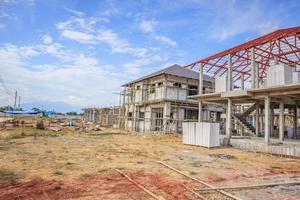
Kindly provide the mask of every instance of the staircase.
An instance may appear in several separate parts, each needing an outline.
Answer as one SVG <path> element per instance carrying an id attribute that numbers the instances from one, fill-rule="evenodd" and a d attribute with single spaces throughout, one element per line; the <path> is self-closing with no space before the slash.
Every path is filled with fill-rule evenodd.
<path id="1" fill-rule="evenodd" d="M 244 128 L 246 132 L 250 132 L 251 134 L 255 135 L 255 128 L 243 118 L 240 116 L 236 114 L 233 114 L 232 117 L 237 120 L 238 123 Z"/>
<path id="2" fill-rule="evenodd" d="M 257 101 L 256 103 L 255 103 L 242 113 L 241 116 L 243 118 L 247 117 L 247 116 L 253 112 L 256 108 L 256 106 L 261 104 L 261 103 Z"/>

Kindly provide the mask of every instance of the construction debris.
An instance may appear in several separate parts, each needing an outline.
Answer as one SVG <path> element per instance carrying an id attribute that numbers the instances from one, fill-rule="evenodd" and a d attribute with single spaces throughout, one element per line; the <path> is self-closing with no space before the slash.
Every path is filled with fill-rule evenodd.
<path id="1" fill-rule="evenodd" d="M 193 177 L 186 174 L 171 166 L 161 161 L 157 162 L 168 168 L 184 176 L 193 180 L 206 186 L 210 188 L 214 188 L 215 189 L 216 187 L 210 184 Z M 236 200 L 242 200 L 242 199 L 231 194 L 223 190 L 216 189 L 216 191 L 217 191 L 226 196 Z"/>
<path id="2" fill-rule="evenodd" d="M 155 195 L 154 193 L 149 190 L 145 188 L 141 185 L 136 182 L 131 178 L 127 175 L 120 171 L 121 170 L 116 169 L 117 172 L 127 179 L 136 186 L 140 189 L 147 193 L 149 195 L 153 198 L 157 200 L 166 200 L 166 199 L 160 196 Z"/>

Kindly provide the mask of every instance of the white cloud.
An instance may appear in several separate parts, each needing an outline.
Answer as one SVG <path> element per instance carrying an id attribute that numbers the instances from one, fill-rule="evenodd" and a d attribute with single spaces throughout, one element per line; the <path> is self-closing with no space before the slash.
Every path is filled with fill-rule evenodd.
<path id="1" fill-rule="evenodd" d="M 53 41 L 52 37 L 48 35 L 44 35 L 43 37 L 42 35 L 42 40 L 44 44 L 51 44 Z"/>
<path id="2" fill-rule="evenodd" d="M 137 74 L 141 72 L 141 68 L 140 67 L 150 64 L 154 62 L 163 61 L 166 59 L 161 56 L 156 54 L 155 55 L 147 56 L 148 57 L 139 58 L 135 60 L 132 62 L 124 64 L 123 66 L 126 72 L 130 74 Z"/>
<path id="3" fill-rule="evenodd" d="M 98 106 L 107 103 L 112 103 L 113 100 L 118 98 L 112 94 L 112 91 L 118 91 L 120 83 L 114 76 L 110 75 L 110 71 L 105 70 L 99 66 L 99 61 L 95 58 L 83 54 L 75 55 L 69 65 L 63 63 L 51 64 L 40 66 L 29 64 L 30 59 L 34 59 L 37 54 L 33 53 L 28 49 L 37 49 L 41 48 L 39 45 L 35 47 L 20 47 L 12 45 L 8 45 L 0 47 L 0 60 L 2 60 L 1 75 L 9 90 L 14 91 L 17 89 L 22 95 L 23 104 L 24 103 L 35 101 L 49 101 L 54 102 L 58 101 L 80 106 L 87 106 L 91 105 Z M 6 105 L 11 101 L 9 96 L 5 98 L 0 98 L 0 105 Z M 27 53 L 24 54 L 21 50 L 27 50 Z M 13 80 L 10 77 L 19 77 Z"/>
<path id="4" fill-rule="evenodd" d="M 32 5 L 30 6 L 34 5 L 34 0 L 2 0 L 2 3 L 9 4 L 23 4 Z"/>
<path id="5" fill-rule="evenodd" d="M 143 32 L 147 33 L 151 33 L 152 38 L 156 40 L 164 43 L 174 47 L 175 45 L 176 47 L 176 41 L 174 41 L 168 37 L 166 36 L 157 34 L 155 30 L 158 23 L 156 20 L 152 19 L 153 20 L 141 20 L 139 23 L 139 27 Z"/>
<path id="6" fill-rule="evenodd" d="M 5 24 L 0 24 L 0 30 L 2 30 L 6 27 Z"/>
<path id="7" fill-rule="evenodd" d="M 61 22 L 57 23 L 56 26 L 59 30 L 69 30 L 87 32 L 89 33 L 94 32 L 96 31 L 96 27 L 97 23 L 106 23 L 110 22 L 110 20 L 106 18 L 102 18 L 86 17 L 87 18 L 81 17 L 72 17 L 71 19 Z"/>
<path id="8" fill-rule="evenodd" d="M 68 30 L 64 30 L 63 32 L 62 30 L 61 36 L 69 39 L 76 40 L 77 42 L 89 44 L 95 44 L 96 42 L 94 36 L 91 34 L 81 32 L 77 31 Z"/>
<path id="9" fill-rule="evenodd" d="M 144 20 L 140 21 L 140 22 L 139 26 L 142 31 L 145 32 L 154 32 L 157 25 L 158 24 L 157 21 L 156 21 L 152 19 L 153 20 Z"/>
<path id="10" fill-rule="evenodd" d="M 136 74 L 140 73 L 141 70 L 139 66 L 131 65 L 125 65 L 124 68 L 125 68 L 125 72 L 131 74 Z"/>
<path id="11" fill-rule="evenodd" d="M 242 7 L 236 2 L 234 1 L 227 5 L 228 6 L 223 6 L 222 12 L 214 12 L 214 20 L 212 24 L 208 29 L 209 38 L 216 40 L 222 41 L 235 36 L 246 32 L 250 32 L 254 33 L 263 34 L 271 32 L 279 27 L 280 18 L 274 18 L 267 15 L 264 9 L 258 1 L 252 1 L 248 3 L 246 7 Z"/>
<path id="12" fill-rule="evenodd" d="M 84 13 L 80 11 L 68 8 L 65 8 L 65 10 L 77 16 L 82 17 L 84 16 Z"/>
<path id="13" fill-rule="evenodd" d="M 165 36 L 161 35 L 153 35 L 154 39 L 165 43 L 171 46 L 175 47 L 176 45 L 176 41 L 174 41 L 171 39 Z"/>

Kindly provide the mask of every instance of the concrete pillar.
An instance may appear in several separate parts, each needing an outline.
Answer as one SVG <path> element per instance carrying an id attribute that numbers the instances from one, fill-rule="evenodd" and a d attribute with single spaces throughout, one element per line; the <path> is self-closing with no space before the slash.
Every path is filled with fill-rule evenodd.
<path id="1" fill-rule="evenodd" d="M 232 122 L 232 101 L 229 97 L 228 99 L 227 104 L 227 111 L 226 115 L 227 113 L 226 120 L 226 136 L 227 138 L 231 138 Z"/>
<path id="2" fill-rule="evenodd" d="M 279 141 L 283 142 L 284 138 L 284 103 L 282 99 L 280 100 L 279 109 Z"/>
<path id="3" fill-rule="evenodd" d="M 239 135 L 244 136 L 244 127 L 243 126 L 239 126 L 241 127 L 241 134 Z M 241 105 L 241 113 L 244 113 L 244 107 L 245 106 Z"/>
<path id="4" fill-rule="evenodd" d="M 233 88 L 232 73 L 232 55 L 230 54 L 228 54 L 228 63 L 227 78 L 227 91 L 231 91 Z"/>
<path id="5" fill-rule="evenodd" d="M 241 89 L 244 90 L 244 74 L 241 74 L 240 80 L 241 82 Z"/>
<path id="6" fill-rule="evenodd" d="M 92 122 L 95 123 L 95 118 L 96 112 L 94 108 L 92 111 Z"/>
<path id="7" fill-rule="evenodd" d="M 255 55 L 254 48 L 251 48 L 251 88 L 255 88 L 255 81 L 256 83 L 255 76 Z"/>
<path id="8" fill-rule="evenodd" d="M 133 113 L 132 117 L 133 115 L 132 126 L 132 131 L 136 131 L 136 124 L 137 114 L 138 110 L 137 112 L 137 107 L 134 103 L 133 108 Z"/>
<path id="9" fill-rule="evenodd" d="M 164 103 L 163 116 L 163 122 L 164 130 L 167 131 L 169 126 L 170 120 L 171 107 L 171 103 L 170 102 L 166 102 Z"/>
<path id="10" fill-rule="evenodd" d="M 270 106 L 270 137 L 274 137 L 274 109 L 272 103 Z"/>
<path id="11" fill-rule="evenodd" d="M 264 116 L 263 118 L 264 114 L 264 111 L 262 107 L 260 109 L 260 132 L 262 133 L 264 128 L 263 124 L 264 126 Z"/>
<path id="12" fill-rule="evenodd" d="M 259 109 L 259 104 L 257 104 L 256 107 L 255 122 L 255 131 L 257 138 L 259 135 L 260 130 L 258 129 L 260 129 L 259 122 L 259 114 L 260 116 Z"/>
<path id="13" fill-rule="evenodd" d="M 294 108 L 294 113 L 293 117 L 294 125 L 293 130 L 294 128 L 293 133 L 293 137 L 295 140 L 297 133 L 297 117 L 298 119 L 297 114 L 297 103 Z"/>
<path id="14" fill-rule="evenodd" d="M 264 104 L 265 102 L 265 129 L 264 127 L 265 141 L 267 143 L 269 143 L 270 139 L 270 97 L 268 96 L 266 96 L 264 102 L 265 100 Z"/>
<path id="15" fill-rule="evenodd" d="M 89 120 L 87 121 L 92 122 L 92 111 L 93 110 L 89 109 Z"/>
<path id="16" fill-rule="evenodd" d="M 199 72 L 199 87 L 198 89 L 199 95 L 203 94 L 203 65 L 201 62 Z M 203 121 L 202 111 L 203 107 L 202 101 L 200 99 L 199 103 L 198 116 L 198 121 L 201 122 Z"/>
<path id="17" fill-rule="evenodd" d="M 255 88 L 259 88 L 259 64 L 257 63 L 255 63 Z"/>

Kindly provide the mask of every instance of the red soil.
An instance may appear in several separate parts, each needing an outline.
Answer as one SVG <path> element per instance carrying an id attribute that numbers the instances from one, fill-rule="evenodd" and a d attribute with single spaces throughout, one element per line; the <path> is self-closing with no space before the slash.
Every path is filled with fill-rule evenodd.
<path id="1" fill-rule="evenodd" d="M 147 199 L 148 196 L 122 176 L 116 173 L 108 173 L 99 175 L 82 179 L 65 180 L 61 181 L 55 180 L 46 180 L 38 179 L 25 182 L 9 183 L 0 183 L 0 199 L 7 200 L 16 199 L 20 200 L 25 199 L 53 199 L 57 200 L 68 199 L 81 199 L 85 198 L 92 199 Z M 185 182 L 172 180 L 168 177 L 157 174 L 148 174 L 142 172 L 127 174 L 139 183 L 157 195 L 160 195 L 165 198 L 170 199 L 187 200 L 192 199 L 190 195 L 182 186 L 183 183 L 186 184 Z M 138 196 L 134 198 L 133 196 Z"/>

